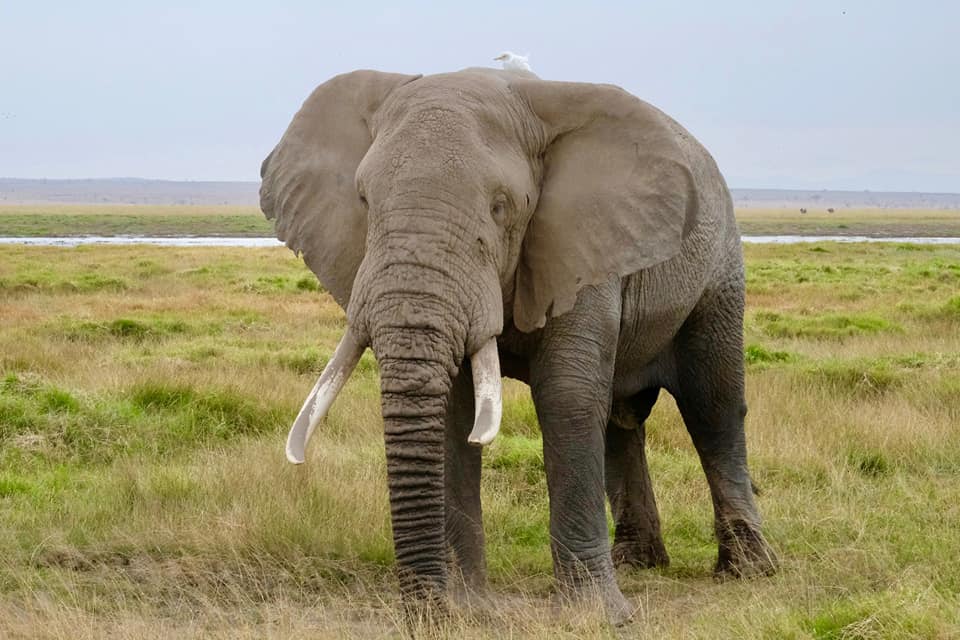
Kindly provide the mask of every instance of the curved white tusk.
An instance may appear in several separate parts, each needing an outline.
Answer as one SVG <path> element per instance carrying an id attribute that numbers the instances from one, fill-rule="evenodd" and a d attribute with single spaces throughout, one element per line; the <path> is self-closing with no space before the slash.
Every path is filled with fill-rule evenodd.
<path id="1" fill-rule="evenodd" d="M 302 464 L 305 460 L 305 450 L 307 442 L 320 421 L 325 415 L 357 364 L 365 348 L 356 338 L 352 330 L 348 326 L 347 330 L 314 387 L 306 399 L 289 432 L 286 444 L 286 457 L 291 463 Z"/>
<path id="2" fill-rule="evenodd" d="M 478 446 L 489 444 L 499 432 L 502 413 L 502 395 L 500 365 L 496 337 L 492 338 L 471 356 L 471 366 L 474 384 L 475 398 L 475 425 L 468 438 L 470 444 Z"/>

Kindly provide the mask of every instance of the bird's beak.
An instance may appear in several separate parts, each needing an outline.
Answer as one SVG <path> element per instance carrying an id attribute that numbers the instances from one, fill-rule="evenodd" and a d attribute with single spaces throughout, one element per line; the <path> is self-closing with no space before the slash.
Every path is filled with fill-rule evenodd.
<path id="1" fill-rule="evenodd" d="M 495 61 L 498 61 L 506 59 L 506 56 L 504 55 L 500 55 L 492 59 Z"/>

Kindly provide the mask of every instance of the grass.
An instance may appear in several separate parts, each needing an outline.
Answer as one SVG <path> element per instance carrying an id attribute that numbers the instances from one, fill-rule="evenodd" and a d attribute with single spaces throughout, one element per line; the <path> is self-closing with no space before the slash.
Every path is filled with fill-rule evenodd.
<path id="1" fill-rule="evenodd" d="M 272 236 L 273 226 L 255 206 L 143 205 L 48 205 L 0 205 L 0 236 L 49 237 L 90 235 L 101 236 L 135 235 L 154 236 L 202 236 L 265 237 Z"/>
<path id="2" fill-rule="evenodd" d="M 256 206 L 142 205 L 105 204 L 101 205 L 18 205 L 0 204 L 0 236 L 65 236 L 88 235 L 113 236 L 117 235 L 267 237 L 273 236 L 272 222 L 265 219 Z M 824 209 L 813 208 L 803 215 L 796 209 L 742 208 L 736 212 L 742 233 L 754 235 L 859 235 L 883 237 L 938 236 L 960 236 L 960 211 L 945 210 L 875 209 L 839 209 L 832 213 Z"/>
<path id="3" fill-rule="evenodd" d="M 5 246 L 0 255 L 0 637 L 99 638 L 401 637 L 386 489 L 376 363 L 368 352 L 312 443 L 307 464 L 296 468 L 282 460 L 285 431 L 341 334 L 343 314 L 286 249 L 68 248 Z M 455 616 L 442 632 L 452 637 L 898 638 L 957 637 L 960 628 L 960 248 L 904 245 L 823 245 L 746 246 L 748 286 L 747 345 L 750 462 L 768 535 L 782 557 L 783 571 L 771 578 L 717 584 L 710 575 L 715 555 L 709 495 L 699 463 L 671 399 L 664 393 L 648 423 L 648 454 L 672 565 L 667 570 L 622 572 L 619 583 L 638 608 L 637 622 L 621 633 L 605 628 L 596 612 L 553 608 L 546 487 L 536 417 L 525 385 L 507 382 L 502 435 L 484 452 L 483 494 L 490 574 L 499 609 L 485 614 Z"/>
<path id="4" fill-rule="evenodd" d="M 916 237 L 947 236 L 954 237 L 960 235 L 960 211 L 953 210 L 893 209 L 856 209 L 840 208 L 831 213 L 825 208 L 810 208 L 805 214 L 796 209 L 741 208 L 736 213 L 742 233 L 753 235 L 842 235 L 884 237 Z"/>

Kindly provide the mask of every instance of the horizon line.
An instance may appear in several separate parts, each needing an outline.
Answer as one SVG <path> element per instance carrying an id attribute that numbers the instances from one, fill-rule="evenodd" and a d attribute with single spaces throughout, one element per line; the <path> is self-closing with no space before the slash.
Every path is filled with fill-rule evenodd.
<path id="1" fill-rule="evenodd" d="M 151 178 L 136 176 L 120 176 L 63 178 L 0 176 L 0 181 L 70 182 L 121 181 L 157 182 L 187 184 L 217 183 L 226 184 L 259 184 L 260 180 L 210 179 L 187 179 Z M 728 184 L 728 188 L 732 190 L 777 191 L 829 192 L 908 194 L 942 195 L 949 196 L 960 196 L 960 191 L 936 191 L 852 188 L 774 187 L 735 186 Z"/>

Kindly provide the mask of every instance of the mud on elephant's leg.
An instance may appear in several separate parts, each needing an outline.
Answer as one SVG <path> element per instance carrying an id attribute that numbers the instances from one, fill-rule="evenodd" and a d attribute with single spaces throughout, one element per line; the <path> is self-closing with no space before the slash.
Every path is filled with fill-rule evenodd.
<path id="1" fill-rule="evenodd" d="M 453 383 L 447 408 L 446 422 L 445 487 L 445 518 L 446 538 L 453 565 L 449 574 L 451 585 L 456 595 L 463 596 L 482 593 L 486 589 L 487 579 L 485 552 L 485 544 L 480 497 L 481 449 L 468 444 L 468 436 L 474 424 L 474 402 L 473 385 L 469 364 L 465 362 Z"/>
<path id="2" fill-rule="evenodd" d="M 605 476 L 606 488 L 616 526 L 612 557 L 615 566 L 629 566 L 637 568 L 665 567 L 669 565 L 669 558 L 663 541 L 659 517 L 645 454 L 645 422 L 659 394 L 659 387 L 641 392 L 631 398 L 615 402 L 607 428 L 606 437 Z"/>
<path id="3" fill-rule="evenodd" d="M 752 482 L 748 471 L 744 420 L 746 413 L 742 335 L 742 295 L 733 290 L 717 296 L 707 304 L 702 304 L 687 321 L 678 339 L 677 354 L 678 373 L 677 404 L 700 458 L 711 491 L 719 550 L 715 573 L 719 576 L 741 577 L 774 573 L 778 567 L 778 558 L 760 531 L 761 518 L 755 502 Z"/>

